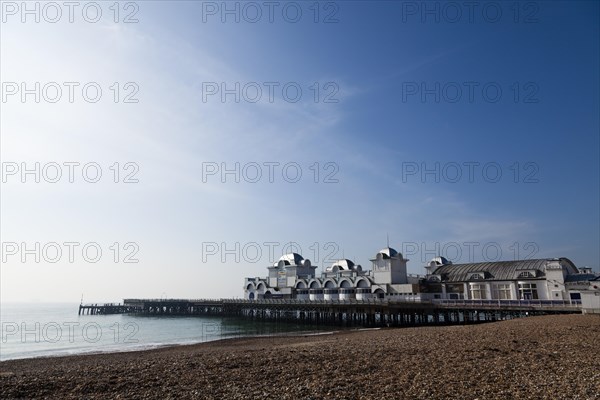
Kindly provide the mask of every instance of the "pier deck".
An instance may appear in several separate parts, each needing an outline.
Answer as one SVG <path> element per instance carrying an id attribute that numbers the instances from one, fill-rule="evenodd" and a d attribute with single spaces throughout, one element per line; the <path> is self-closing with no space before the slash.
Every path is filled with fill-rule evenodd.
<path id="1" fill-rule="evenodd" d="M 302 323 L 316 325 L 361 326 L 407 326 L 437 324 L 450 324 L 501 320 L 528 315 L 567 313 L 581 313 L 581 305 L 577 302 L 565 301 L 521 300 L 438 300 L 417 302 L 395 301 L 387 299 L 318 301 L 273 299 L 255 300 L 225 299 L 124 299 L 123 304 L 106 303 L 102 304 L 80 305 L 79 314 L 105 315 L 123 313 L 149 315 L 183 315 L 244 317 L 259 320 Z"/>

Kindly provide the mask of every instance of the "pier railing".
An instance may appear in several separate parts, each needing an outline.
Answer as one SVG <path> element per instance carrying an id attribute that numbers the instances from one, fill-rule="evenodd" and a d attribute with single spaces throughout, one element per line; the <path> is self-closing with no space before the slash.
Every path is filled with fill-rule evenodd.
<path id="1" fill-rule="evenodd" d="M 433 299 L 430 303 L 445 306 L 450 306 L 454 307 L 459 306 L 479 306 L 502 307 L 540 307 L 544 308 L 548 307 L 571 308 L 581 308 L 581 300 L 472 300 L 462 299 L 458 300 L 442 299 Z"/>
<path id="2" fill-rule="evenodd" d="M 581 308 L 581 300 L 490 300 L 484 299 L 480 300 L 466 299 L 435 299 L 429 300 L 407 299 L 398 300 L 385 298 L 351 299 L 316 300 L 304 299 L 238 299 L 232 298 L 210 299 L 164 299 L 124 299 L 123 305 L 129 305 L 143 303 L 159 303 L 163 304 L 174 303 L 203 304 L 243 304 L 266 305 L 381 305 L 413 305 L 417 304 L 455 307 L 466 306 L 513 307 L 560 307 Z M 122 304 L 105 304 L 108 305 L 120 306 Z"/>

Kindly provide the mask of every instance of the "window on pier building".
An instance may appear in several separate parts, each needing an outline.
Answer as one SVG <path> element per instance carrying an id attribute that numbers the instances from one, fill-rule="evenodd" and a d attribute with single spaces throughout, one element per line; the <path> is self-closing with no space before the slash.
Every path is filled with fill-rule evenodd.
<path id="1" fill-rule="evenodd" d="M 508 300 L 512 298 L 511 292 L 511 288 L 510 284 L 497 284 L 493 285 L 493 299 Z"/>
<path id="2" fill-rule="evenodd" d="M 486 285 L 484 284 L 471 284 L 471 299 L 477 300 L 486 299 Z"/>
<path id="3" fill-rule="evenodd" d="M 484 275 L 481 273 L 474 273 L 470 275 L 469 280 L 482 280 L 484 279 Z"/>
<path id="4" fill-rule="evenodd" d="M 535 276 L 533 272 L 529 271 L 522 271 L 518 276 L 518 278 L 535 278 Z"/>
<path id="5" fill-rule="evenodd" d="M 519 286 L 519 298 L 522 300 L 532 300 L 540 298 L 538 297 L 537 284 L 533 283 L 519 283 L 518 288 Z"/>

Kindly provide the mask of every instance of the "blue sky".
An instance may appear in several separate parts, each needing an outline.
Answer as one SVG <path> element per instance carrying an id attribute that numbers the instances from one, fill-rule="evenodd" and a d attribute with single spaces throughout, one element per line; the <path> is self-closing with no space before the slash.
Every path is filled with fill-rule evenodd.
<path id="1" fill-rule="evenodd" d="M 239 297 L 244 276 L 263 276 L 270 261 L 268 242 L 279 256 L 288 242 L 298 242 L 304 256 L 320 267 L 343 255 L 369 268 L 369 260 L 387 241 L 410 258 L 409 272 L 419 273 L 438 248 L 456 262 L 539 257 L 569 257 L 577 265 L 598 268 L 599 250 L 599 7 L 597 2 L 478 2 L 471 22 L 466 7 L 457 23 L 443 2 L 320 2 L 318 23 L 314 23 L 314 2 L 293 2 L 303 13 L 298 23 L 288 22 L 277 8 L 270 24 L 265 6 L 260 22 L 251 23 L 228 16 L 202 14 L 223 2 L 137 2 L 136 23 L 113 22 L 109 3 L 102 3 L 103 19 L 91 24 L 76 13 L 74 23 L 21 22 L 19 16 L 5 14 L 0 33 L 1 82 L 97 82 L 103 89 L 102 100 L 47 103 L 10 97 L 1 103 L 1 157 L 3 163 L 97 163 L 104 174 L 99 182 L 21 182 L 20 175 L 8 176 L 1 189 L 1 242 L 44 246 L 52 242 L 98 243 L 104 254 L 97 263 L 86 262 L 78 252 L 73 263 L 64 256 L 56 263 L 6 254 L 1 271 L 2 301 L 78 301 L 119 300 L 124 297 Z M 256 183 L 201 173 L 209 165 L 262 165 L 262 178 Z M 237 81 L 241 87 L 255 81 L 264 94 L 258 102 L 203 93 L 211 83 L 233 88 Z M 113 163 L 136 163 L 138 183 L 112 183 Z M 123 96 L 125 81 L 137 84 L 136 103 L 111 102 L 111 83 L 118 82 Z M 290 163 L 300 166 L 302 178 L 294 184 L 281 175 L 281 166 Z M 285 99 L 280 89 L 288 82 L 302 89 L 302 98 L 294 103 Z M 124 242 L 136 244 L 138 263 L 124 263 Z M 440 177 L 419 174 L 422 167 L 431 169 L 439 165 Z M 271 183 L 264 163 L 279 163 Z M 266 81 L 277 84 L 273 101 L 268 101 Z M 440 7 L 439 23 L 435 14 L 419 14 L 426 7 Z M 111 246 L 116 241 L 122 247 L 115 263 Z M 255 243 L 263 253 L 255 262 L 251 251 Z M 224 251 L 223 245 L 232 250 L 239 246 L 238 259 Z M 218 243 L 217 254 L 206 254 L 211 243 Z M 322 23 L 331 12 L 338 23 Z M 314 102 L 314 82 L 320 87 L 318 101 Z M 495 23 L 490 16 L 499 8 L 502 13 Z M 314 182 L 315 161 L 319 163 L 318 183 Z M 463 177 L 452 182 L 457 165 Z M 323 182 L 329 172 L 338 183 Z M 473 180 L 468 181 L 468 165 L 473 166 Z M 338 102 L 324 102 L 327 93 Z M 122 9 L 119 19 L 134 9 Z"/>

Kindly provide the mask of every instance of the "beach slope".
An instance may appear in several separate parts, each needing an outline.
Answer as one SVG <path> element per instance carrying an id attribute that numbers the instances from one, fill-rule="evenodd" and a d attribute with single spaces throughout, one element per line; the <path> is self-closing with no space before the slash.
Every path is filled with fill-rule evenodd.
<path id="1" fill-rule="evenodd" d="M 600 316 L 559 315 L 535 317 L 477 325 L 352 331 L 318 336 L 237 339 L 135 352 L 5 361 L 0 364 L 0 398 L 84 398 L 88 399 L 133 398 L 200 398 L 355 399 L 378 398 L 441 399 L 457 398 L 466 399 L 600 399 Z"/>

